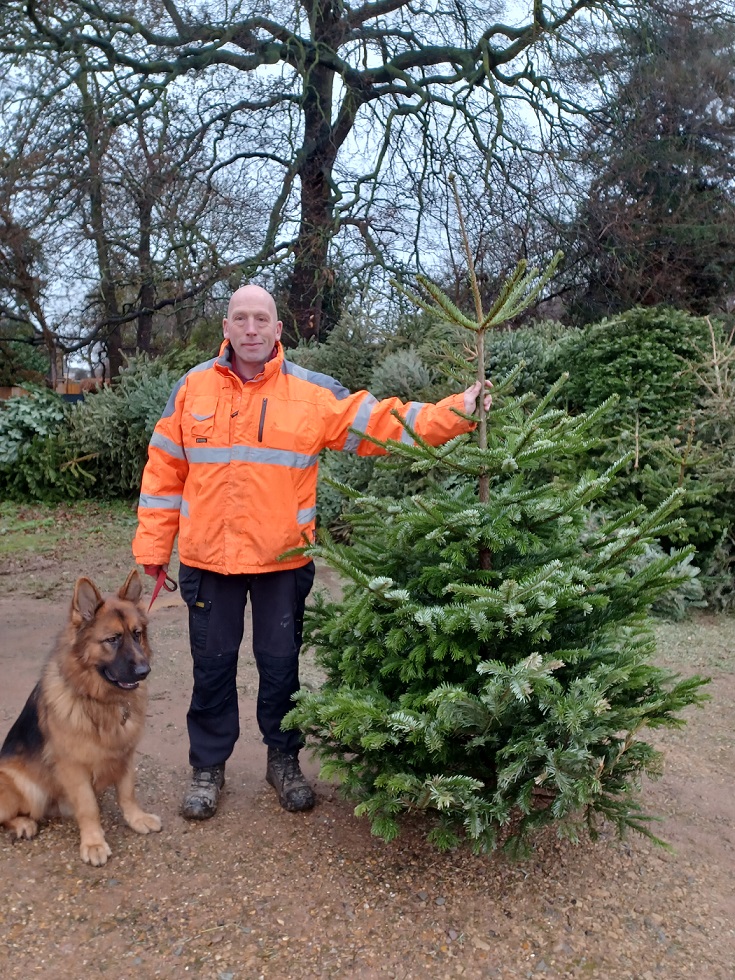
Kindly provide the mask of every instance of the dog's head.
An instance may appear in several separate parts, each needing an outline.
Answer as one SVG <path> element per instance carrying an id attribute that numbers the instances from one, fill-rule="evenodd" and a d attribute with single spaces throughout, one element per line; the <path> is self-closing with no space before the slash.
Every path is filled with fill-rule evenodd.
<path id="1" fill-rule="evenodd" d="M 95 668 L 101 677 L 109 684 L 124 691 L 133 691 L 150 673 L 151 652 L 147 641 L 147 618 L 139 602 L 142 592 L 142 584 L 138 571 L 134 570 L 115 596 L 104 598 L 90 579 L 81 577 L 76 583 L 71 608 L 71 623 L 76 633 L 75 647 L 80 660 L 87 665 Z"/>

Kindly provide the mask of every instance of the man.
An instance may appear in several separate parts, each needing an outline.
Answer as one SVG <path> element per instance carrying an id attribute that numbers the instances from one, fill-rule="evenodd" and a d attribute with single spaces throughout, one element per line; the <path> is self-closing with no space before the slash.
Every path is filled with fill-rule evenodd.
<path id="1" fill-rule="evenodd" d="M 181 594 L 188 606 L 194 686 L 187 718 L 192 776 L 183 798 L 182 813 L 187 819 L 207 819 L 215 813 L 225 776 L 225 764 L 240 733 L 236 675 L 247 597 L 252 603 L 254 653 L 259 674 L 256 716 L 267 750 L 266 780 L 275 788 L 281 805 L 289 811 L 311 810 L 316 799 L 299 766 L 300 732 L 280 730 L 299 684 L 298 661 L 304 605 L 314 579 L 314 563 L 302 555 L 279 556 L 314 540 L 318 454 L 327 447 L 368 456 L 383 450 L 356 434 L 355 429 L 379 439 L 411 440 L 391 411 L 397 409 L 412 429 L 430 444 L 439 445 L 472 427 L 451 409 L 473 413 L 481 383 L 433 405 L 376 399 L 365 390 L 352 395 L 333 378 L 306 370 L 285 360 L 280 340 L 282 329 L 272 295 L 257 285 L 246 285 L 233 293 L 223 323 L 224 340 L 217 357 L 194 368 L 176 384 L 152 437 L 143 477 L 133 553 L 148 574 L 156 576 L 167 566 L 178 533 Z"/>

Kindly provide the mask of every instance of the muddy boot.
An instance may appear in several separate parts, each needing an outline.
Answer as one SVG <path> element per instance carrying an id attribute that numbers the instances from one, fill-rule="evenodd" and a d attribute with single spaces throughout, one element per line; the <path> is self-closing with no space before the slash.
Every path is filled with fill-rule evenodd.
<path id="1" fill-rule="evenodd" d="M 210 818 L 216 813 L 220 792 L 225 782 L 225 765 L 200 768 L 193 768 L 191 781 L 184 796 L 181 809 L 182 816 L 190 820 L 205 820 Z"/>
<path id="2" fill-rule="evenodd" d="M 266 780 L 276 789 L 281 806 L 291 812 L 311 810 L 315 804 L 315 797 L 313 792 L 302 773 L 298 762 L 298 752 L 287 753 L 272 747 L 268 747 Z"/>

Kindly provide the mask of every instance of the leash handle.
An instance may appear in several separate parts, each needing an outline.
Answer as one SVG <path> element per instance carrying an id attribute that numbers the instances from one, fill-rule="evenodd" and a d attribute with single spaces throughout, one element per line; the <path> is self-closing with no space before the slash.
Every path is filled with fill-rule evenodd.
<path id="1" fill-rule="evenodd" d="M 158 574 L 148 609 L 150 611 L 154 602 L 162 588 L 166 591 L 173 592 L 177 590 L 177 585 L 175 581 L 169 577 L 165 569 L 162 567 Z"/>

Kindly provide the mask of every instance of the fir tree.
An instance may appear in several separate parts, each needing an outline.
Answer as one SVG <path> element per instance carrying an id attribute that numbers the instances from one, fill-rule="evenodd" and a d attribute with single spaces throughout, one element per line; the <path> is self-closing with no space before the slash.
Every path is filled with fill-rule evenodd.
<path id="1" fill-rule="evenodd" d="M 513 373 L 494 388 L 494 405 L 487 419 L 480 405 L 477 432 L 434 449 L 406 427 L 415 444 L 387 444 L 414 472 L 438 475 L 434 488 L 404 499 L 369 497 L 342 486 L 354 502 L 352 546 L 339 545 L 325 536 L 308 551 L 341 572 L 348 584 L 338 602 L 318 595 L 307 617 L 306 641 L 313 645 L 328 678 L 319 692 L 302 691 L 284 724 L 300 726 L 316 746 L 324 778 L 338 778 L 376 834 L 388 840 L 397 836 L 402 815 L 428 813 L 428 837 L 440 847 L 451 847 L 466 836 L 476 850 L 525 847 L 536 828 L 553 821 L 562 835 L 576 836 L 582 823 L 594 834 L 600 819 L 653 836 L 636 794 L 642 774 L 659 774 L 662 755 L 640 737 L 645 727 L 681 726 L 680 709 L 703 700 L 701 677 L 682 680 L 652 664 L 655 645 L 647 614 L 651 603 L 683 579 L 679 566 L 689 553 L 685 548 L 643 564 L 636 560 L 660 536 L 671 532 L 680 495 L 677 491 L 650 515 L 641 507 L 600 526 L 586 519 L 628 459 L 622 459 L 602 475 L 564 480 L 570 458 L 583 458 L 595 439 L 592 433 L 608 405 L 576 418 L 553 406 L 558 384 L 542 398 L 512 396 Z M 535 295 L 547 279 L 520 266 L 489 313 L 483 313 L 476 290 L 476 320 L 466 317 L 433 284 L 421 280 L 419 304 L 474 333 L 473 360 L 484 365 L 484 331 L 511 317 Z"/>

